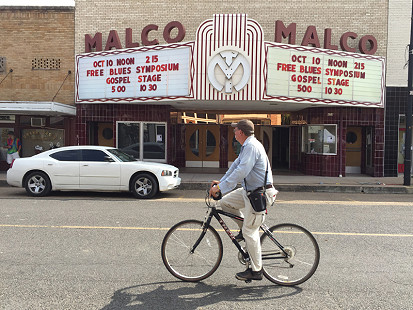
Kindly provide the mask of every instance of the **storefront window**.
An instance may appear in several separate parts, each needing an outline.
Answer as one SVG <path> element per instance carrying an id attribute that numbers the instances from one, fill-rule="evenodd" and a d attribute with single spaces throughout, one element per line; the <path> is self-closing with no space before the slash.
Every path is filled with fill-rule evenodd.
<path id="1" fill-rule="evenodd" d="M 303 138 L 302 151 L 309 154 L 320 154 L 333 155 L 337 154 L 337 125 L 309 125 L 303 127 Z"/>
<path id="2" fill-rule="evenodd" d="M 64 146 L 64 129 L 22 129 L 22 156 L 27 157 L 32 156 L 41 152 L 44 151 Z"/>
<path id="3" fill-rule="evenodd" d="M 117 122 L 117 147 L 132 156 L 139 160 L 147 160 L 165 162 L 166 158 L 166 123 L 132 122 Z M 143 146 L 141 142 L 141 141 L 143 141 Z"/>
<path id="4" fill-rule="evenodd" d="M 7 151 L 8 149 L 6 147 L 7 143 L 8 133 L 9 131 L 13 131 L 13 128 L 6 128 L 2 127 L 1 129 L 0 127 L 0 160 L 2 161 L 6 161 L 7 157 Z"/>

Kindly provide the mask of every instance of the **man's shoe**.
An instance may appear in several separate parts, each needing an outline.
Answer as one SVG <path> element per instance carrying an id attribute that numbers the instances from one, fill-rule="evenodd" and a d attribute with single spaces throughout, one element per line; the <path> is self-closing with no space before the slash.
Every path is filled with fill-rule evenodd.
<path id="1" fill-rule="evenodd" d="M 244 238 L 241 229 L 238 234 L 235 236 L 235 240 L 239 242 L 244 240 Z"/>
<path id="2" fill-rule="evenodd" d="M 262 270 L 258 271 L 253 271 L 251 270 L 253 269 L 249 268 L 243 272 L 237 273 L 236 276 L 237 279 L 240 280 L 246 281 L 251 280 L 262 280 L 263 276 L 263 274 Z"/>

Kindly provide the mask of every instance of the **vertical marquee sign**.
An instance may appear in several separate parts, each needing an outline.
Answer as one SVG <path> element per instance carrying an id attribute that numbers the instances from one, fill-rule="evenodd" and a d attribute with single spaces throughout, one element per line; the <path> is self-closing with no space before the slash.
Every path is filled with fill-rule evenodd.
<path id="1" fill-rule="evenodd" d="M 267 43 L 267 62 L 266 99 L 274 99 L 288 101 L 350 105 L 358 105 L 378 107 L 383 107 L 385 86 L 384 77 L 384 71 L 385 65 L 383 57 L 306 47 L 272 43 Z"/>
<path id="2" fill-rule="evenodd" d="M 159 47 L 109 51 L 96 53 L 83 54 L 76 57 L 76 102 L 115 102 L 124 101 L 128 102 L 149 100 L 173 99 L 189 96 L 190 82 L 189 74 L 191 47 L 182 45 L 177 48 Z"/>

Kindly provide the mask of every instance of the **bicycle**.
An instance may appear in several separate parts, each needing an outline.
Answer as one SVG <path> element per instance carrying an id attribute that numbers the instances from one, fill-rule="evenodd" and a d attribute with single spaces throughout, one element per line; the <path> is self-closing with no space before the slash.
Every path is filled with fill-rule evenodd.
<path id="1" fill-rule="evenodd" d="M 204 221 L 194 220 L 184 220 L 171 227 L 164 237 L 161 248 L 162 259 L 165 266 L 172 275 L 181 280 L 191 282 L 197 282 L 205 279 L 212 275 L 218 268 L 222 260 L 223 254 L 223 248 L 222 239 L 210 222 L 215 217 L 239 251 L 238 256 L 240 263 L 248 267 L 250 260 L 249 255 L 237 240 L 220 215 L 242 221 L 243 218 L 219 209 L 213 204 L 207 191 L 205 202 L 208 208 Z M 269 227 L 263 223 L 260 228 L 263 232 L 260 238 L 262 249 L 263 273 L 266 278 L 274 283 L 285 286 L 292 286 L 300 284 L 308 280 L 315 272 L 319 264 L 320 252 L 317 241 L 309 231 L 299 225 L 288 223 L 284 223 Z M 249 283 L 251 279 L 244 282 Z"/>

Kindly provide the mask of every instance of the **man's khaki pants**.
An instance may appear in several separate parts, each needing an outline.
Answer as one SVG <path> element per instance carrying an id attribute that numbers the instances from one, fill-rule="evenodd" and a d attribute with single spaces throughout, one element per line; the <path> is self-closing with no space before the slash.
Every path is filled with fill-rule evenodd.
<path id="1" fill-rule="evenodd" d="M 243 234 L 246 244 L 247 250 L 250 256 L 251 262 L 251 267 L 253 271 L 258 271 L 262 269 L 261 247 L 260 242 L 259 228 L 265 219 L 265 211 L 259 212 L 254 211 L 248 198 L 246 192 L 242 187 L 227 194 L 220 200 L 218 206 L 222 207 L 222 210 L 239 216 L 244 217 L 244 222 L 236 221 Z M 240 209 L 244 209 L 242 213 Z"/>

